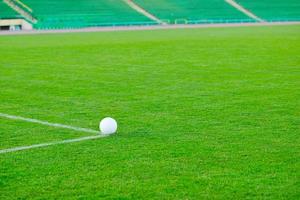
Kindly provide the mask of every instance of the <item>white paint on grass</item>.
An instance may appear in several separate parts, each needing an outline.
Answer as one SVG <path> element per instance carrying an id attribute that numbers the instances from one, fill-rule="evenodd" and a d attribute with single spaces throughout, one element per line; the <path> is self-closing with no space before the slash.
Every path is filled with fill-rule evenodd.
<path id="1" fill-rule="evenodd" d="M 225 0 L 226 2 L 241 12 L 253 19 L 259 22 L 264 22 L 264 20 L 260 18 L 248 10 L 246 9 L 242 6 L 233 0 Z"/>
<path id="2" fill-rule="evenodd" d="M 23 146 L 6 149 L 4 149 L 0 150 L 0 154 L 2 154 L 19 151 L 27 150 L 31 149 L 44 147 L 56 145 L 60 144 L 73 143 L 88 140 L 92 140 L 97 139 L 102 137 L 106 137 L 106 135 L 98 135 L 96 136 L 90 136 L 73 139 L 64 140 L 60 141 L 46 143 L 36 144 L 28 146 Z"/>
<path id="3" fill-rule="evenodd" d="M 90 133 L 96 134 L 98 135 L 83 137 L 74 139 L 70 139 L 46 143 L 36 144 L 28 146 L 23 146 L 5 149 L 0 150 L 0 154 L 4 154 L 6 153 L 19 151 L 31 149 L 44 147 L 61 144 L 71 143 L 89 140 L 97 139 L 102 137 L 106 137 L 107 135 L 100 134 L 100 131 L 98 131 L 90 129 L 77 127 L 66 125 L 55 123 L 29 118 L 27 118 L 19 116 L 11 115 L 3 113 L 0 113 L 0 117 L 13 120 L 17 120 L 22 121 L 39 124 L 45 125 L 47 126 L 60 128 L 73 130 L 76 131 Z"/>
<path id="4" fill-rule="evenodd" d="M 45 125 L 47 126 L 60 128 L 73 130 L 75 131 L 98 134 L 101 132 L 95 130 L 84 128 L 77 127 L 66 125 L 61 124 L 57 123 L 53 123 L 45 121 L 29 118 L 27 118 L 19 116 L 11 115 L 3 113 L 0 113 L 0 117 L 13 120 L 25 121 L 27 122 L 39 124 Z"/>

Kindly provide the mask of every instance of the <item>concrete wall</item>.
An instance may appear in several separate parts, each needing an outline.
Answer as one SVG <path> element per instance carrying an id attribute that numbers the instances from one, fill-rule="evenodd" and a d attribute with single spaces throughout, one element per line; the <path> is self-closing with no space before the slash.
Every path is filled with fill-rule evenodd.
<path id="1" fill-rule="evenodd" d="M 32 24 L 28 23 L 26 20 L 22 19 L 3 19 L 1 20 L 0 21 L 0 26 L 16 26 L 18 25 L 22 27 L 22 30 L 31 30 L 33 29 Z"/>

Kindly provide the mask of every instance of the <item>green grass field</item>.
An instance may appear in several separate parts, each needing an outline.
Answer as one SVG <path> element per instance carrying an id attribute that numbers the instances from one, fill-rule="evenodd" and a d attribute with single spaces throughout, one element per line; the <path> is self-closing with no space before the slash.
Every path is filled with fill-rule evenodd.
<path id="1" fill-rule="evenodd" d="M 118 133 L 112 137 L 8 153 L 0 154 L 0 199 L 200 199 L 300 199 L 300 193 L 300 35 L 300 26 L 221 28 L 85 33 L 0 36 L 0 113 L 2 113 L 97 130 L 100 119 L 106 116 L 114 117 L 119 123 Z M 57 141 L 88 136 L 92 134 L 8 119 L 0 117 L 0 149 Z"/>

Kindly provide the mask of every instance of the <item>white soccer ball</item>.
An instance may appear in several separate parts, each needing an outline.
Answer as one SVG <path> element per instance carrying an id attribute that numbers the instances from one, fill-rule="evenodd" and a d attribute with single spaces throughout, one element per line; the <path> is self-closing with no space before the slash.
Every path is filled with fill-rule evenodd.
<path id="1" fill-rule="evenodd" d="M 110 117 L 107 117 L 105 118 L 100 121 L 99 128 L 102 134 L 108 135 L 111 134 L 115 133 L 117 130 L 117 123 L 115 119 L 114 121 L 114 119 Z"/>

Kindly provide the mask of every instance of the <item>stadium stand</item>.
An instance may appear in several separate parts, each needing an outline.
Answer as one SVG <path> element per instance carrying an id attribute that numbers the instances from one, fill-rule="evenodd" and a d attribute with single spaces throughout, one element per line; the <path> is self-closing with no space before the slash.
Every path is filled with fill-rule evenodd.
<path id="1" fill-rule="evenodd" d="M 237 0 L 237 2 L 245 8 L 256 14 L 258 16 L 266 20 L 267 21 L 300 21 L 300 0 L 260 0 L 262 1 L 256 0 L 257 1 L 251 0 Z"/>
<path id="2" fill-rule="evenodd" d="M 148 24 L 154 24 L 155 22 L 142 15 L 131 8 L 123 1 L 117 0 L 53 0 L 49 1 L 43 0 L 23 0 L 21 1 L 33 10 L 33 15 L 39 20 L 35 27 L 38 28 L 75 28 L 95 26 L 116 25 Z"/>
<path id="3" fill-rule="evenodd" d="M 152 25 L 160 23 L 163 21 L 170 24 L 189 24 L 212 23 L 227 23 L 254 22 L 258 21 L 253 15 L 258 17 L 262 21 L 300 21 L 300 0 L 236 0 L 234 1 L 246 9 L 247 14 L 231 4 L 224 0 L 126 0 L 31 0 L 10 0 L 8 1 L 18 8 L 18 12 L 22 14 L 24 19 L 34 25 L 35 29 L 54 29 L 77 28 L 107 26 L 136 25 Z M 0 19 L 8 19 L 23 18 L 1 0 L 0 1 Z M 253 16 L 249 15 L 249 10 Z"/>
<path id="4" fill-rule="evenodd" d="M 16 12 L 12 9 L 6 4 L 2 1 L 0 0 L 0 19 L 9 19 L 22 18 L 22 16 L 21 16 Z"/>
<path id="5" fill-rule="evenodd" d="M 209 23 L 220 22 L 224 23 L 229 22 L 243 22 L 254 21 L 227 3 L 223 0 L 185 0 L 187 1 L 179 0 L 134 0 L 136 3 L 157 17 L 161 19 L 170 23 Z"/>

